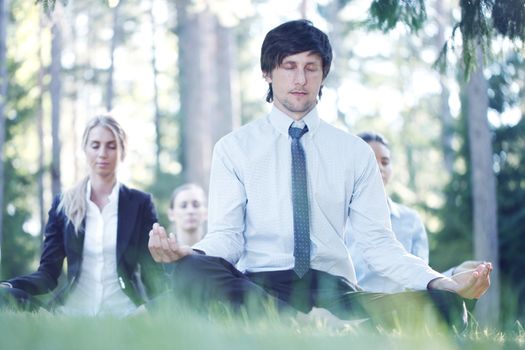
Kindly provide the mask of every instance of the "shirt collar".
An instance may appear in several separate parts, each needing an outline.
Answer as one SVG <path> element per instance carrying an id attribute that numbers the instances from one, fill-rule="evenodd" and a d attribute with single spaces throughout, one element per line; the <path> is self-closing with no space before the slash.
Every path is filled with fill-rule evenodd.
<path id="1" fill-rule="evenodd" d="M 388 202 L 388 207 L 389 205 L 391 215 L 397 218 L 401 217 L 400 216 L 400 208 L 398 203 L 394 202 L 389 196 L 387 200 Z"/>
<path id="2" fill-rule="evenodd" d="M 117 180 L 111 192 L 111 193 L 108 197 L 108 201 L 111 203 L 117 200 L 120 188 L 120 184 Z M 91 180 L 89 179 L 87 183 L 86 192 L 86 197 L 88 201 L 89 201 L 91 193 Z"/>
<path id="3" fill-rule="evenodd" d="M 273 107 L 268 117 L 271 124 L 283 135 L 288 136 L 288 130 L 290 126 L 294 123 L 294 120 L 274 106 Z M 304 136 L 309 135 L 313 135 L 318 128 L 320 123 L 320 119 L 317 112 L 317 108 L 315 106 L 311 111 L 306 114 L 301 120 L 308 126 L 308 133 Z"/>

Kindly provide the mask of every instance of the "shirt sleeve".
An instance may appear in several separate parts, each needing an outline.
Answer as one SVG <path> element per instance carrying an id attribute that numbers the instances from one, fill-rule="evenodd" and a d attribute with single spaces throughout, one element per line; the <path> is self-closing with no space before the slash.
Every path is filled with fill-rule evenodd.
<path id="1" fill-rule="evenodd" d="M 349 232 L 353 237 L 356 247 L 362 254 L 363 258 L 372 271 L 397 282 L 406 288 L 424 290 L 430 281 L 442 275 L 432 269 L 421 259 L 407 252 L 400 242 L 396 239 L 392 231 L 386 197 L 378 167 L 371 150 L 363 150 L 364 164 L 356 169 L 355 182 L 350 204 L 347 225 Z"/>
<path id="2" fill-rule="evenodd" d="M 234 142 L 228 142 L 224 137 L 215 146 L 213 153 L 210 181 L 208 217 L 208 232 L 200 242 L 192 247 L 202 251 L 207 255 L 221 257 L 234 265 L 242 255 L 244 247 L 245 212 L 247 199 L 239 164 L 243 152 L 238 151 Z"/>

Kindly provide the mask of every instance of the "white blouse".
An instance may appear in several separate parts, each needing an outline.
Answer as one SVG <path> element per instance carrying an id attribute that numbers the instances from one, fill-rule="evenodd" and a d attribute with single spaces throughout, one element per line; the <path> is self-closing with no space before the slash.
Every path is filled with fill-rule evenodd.
<path id="1" fill-rule="evenodd" d="M 101 210 L 90 200 L 91 190 L 91 182 L 88 182 L 86 192 L 88 206 L 86 216 L 85 237 L 83 249 L 83 258 L 78 282 L 68 297 L 61 311 L 69 315 L 104 316 L 110 315 L 120 317 L 124 317 L 133 313 L 137 307 L 121 289 L 117 269 L 116 254 L 118 217 L 119 183 L 115 185 L 108 199 L 108 203 Z"/>

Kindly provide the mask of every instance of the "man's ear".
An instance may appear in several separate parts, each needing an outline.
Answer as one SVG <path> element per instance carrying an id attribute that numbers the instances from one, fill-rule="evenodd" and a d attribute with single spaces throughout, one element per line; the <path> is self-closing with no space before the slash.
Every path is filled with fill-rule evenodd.
<path id="1" fill-rule="evenodd" d="M 271 84 L 272 82 L 271 73 L 265 72 L 263 72 L 263 77 L 267 83 Z"/>

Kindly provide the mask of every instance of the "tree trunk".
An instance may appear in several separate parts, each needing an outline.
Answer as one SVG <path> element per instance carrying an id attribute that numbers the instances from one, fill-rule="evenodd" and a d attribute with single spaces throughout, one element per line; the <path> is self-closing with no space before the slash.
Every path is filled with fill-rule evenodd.
<path id="1" fill-rule="evenodd" d="M 149 13 L 151 29 L 151 64 L 153 79 L 153 94 L 154 116 L 154 120 L 156 139 L 156 143 L 155 164 L 156 174 L 160 174 L 160 164 L 161 142 L 161 131 L 160 122 L 161 116 L 159 104 L 158 73 L 157 63 L 156 58 L 157 47 L 156 46 L 156 25 L 154 13 L 154 0 L 151 0 L 150 5 L 151 5 Z"/>
<path id="2" fill-rule="evenodd" d="M 52 119 L 51 123 L 52 129 L 52 160 L 51 164 L 52 178 L 52 191 L 54 196 L 60 192 L 61 188 L 60 153 L 61 149 L 60 140 L 60 128 L 61 86 L 61 57 L 62 45 L 61 20 L 60 16 L 61 12 L 60 4 L 58 4 L 53 14 L 54 18 L 51 30 L 52 35 L 51 48 L 51 78 L 50 87 L 51 101 Z"/>
<path id="3" fill-rule="evenodd" d="M 120 0 L 117 5 L 112 9 L 112 27 L 113 33 L 110 46 L 110 66 L 108 70 L 107 88 L 106 95 L 106 107 L 107 111 L 111 111 L 113 109 L 114 89 L 114 61 L 115 51 L 118 44 L 119 28 L 119 10 L 121 2 Z"/>
<path id="4" fill-rule="evenodd" d="M 217 39 L 217 66 L 223 69 L 215 69 L 218 76 L 216 80 L 216 93 L 218 97 L 216 115 L 211 119 L 212 125 L 212 143 L 214 144 L 223 136 L 228 133 L 241 124 L 240 109 L 240 95 L 239 80 L 236 59 L 236 42 L 231 28 L 225 27 L 218 23 L 216 31 Z"/>
<path id="5" fill-rule="evenodd" d="M 8 0 L 0 0 L 0 266 L 2 259 L 3 225 L 4 213 L 4 179 L 5 181 L 4 172 L 4 157 L 5 129 L 5 107 L 7 99 L 8 76 L 7 65 L 7 44 L 6 46 L 7 36 L 6 34 L 8 17 L 7 13 L 8 11 Z"/>
<path id="6" fill-rule="evenodd" d="M 306 19 L 308 19 L 308 12 L 309 14 L 308 7 L 308 0 L 301 0 L 299 4 L 299 12 L 301 16 L 301 18 Z"/>
<path id="7" fill-rule="evenodd" d="M 236 106 L 232 102 L 232 84 L 231 80 L 232 58 L 225 58 L 231 53 L 230 49 L 219 46 L 228 35 L 224 34 L 217 34 L 221 31 L 216 16 L 207 8 L 200 12 L 190 12 L 190 0 L 176 0 L 178 22 L 177 31 L 179 42 L 179 86 L 181 106 L 180 110 L 183 152 L 181 161 L 183 165 L 185 181 L 195 182 L 208 189 L 209 176 L 213 146 L 218 138 L 231 130 L 233 117 L 232 112 Z M 225 63 L 219 65 L 218 60 Z"/>
<path id="8" fill-rule="evenodd" d="M 39 36 L 38 59 L 39 64 L 38 79 L 38 83 L 39 95 L 37 105 L 37 113 L 36 117 L 37 121 L 37 128 L 39 149 L 38 154 L 38 171 L 37 180 L 38 204 L 40 227 L 40 242 L 43 243 L 43 238 L 45 223 L 44 192 L 44 153 L 44 134 L 43 111 L 43 97 L 45 92 L 44 81 L 43 83 L 45 69 L 42 57 L 42 32 L 44 31 L 43 14 L 39 13 Z"/>
<path id="9" fill-rule="evenodd" d="M 80 148 L 78 133 L 76 132 L 77 128 L 77 124 L 79 117 L 79 103 L 79 89 L 81 89 L 82 84 L 82 80 L 79 76 L 79 70 L 74 68 L 74 72 L 70 75 L 73 82 L 72 86 L 69 87 L 70 91 L 72 104 L 71 109 L 71 119 L 70 130 L 74 131 L 69 135 L 72 141 L 70 153 L 71 151 L 73 162 L 72 166 L 73 168 L 73 178 L 76 182 L 81 177 L 77 153 Z M 76 26 L 73 24 L 71 27 L 71 46 L 74 53 L 75 61 L 73 67 L 79 67 L 79 62 L 78 58 L 80 55 L 77 47 L 78 35 Z M 80 13 L 79 9 L 73 8 L 74 13 Z M 73 7 L 75 4 L 71 2 L 70 6 Z M 85 38 L 80 39 L 85 41 Z"/>
<path id="10" fill-rule="evenodd" d="M 471 176 L 473 208 L 474 248 L 475 259 L 493 262 L 494 269 L 491 278 L 492 284 L 486 295 L 480 299 L 476 306 L 476 314 L 481 324 L 487 326 L 496 326 L 499 321 L 499 305 L 500 287 L 499 280 L 497 214 L 496 179 L 493 169 L 493 153 L 491 135 L 487 119 L 488 103 L 488 85 L 483 73 L 483 62 L 481 50 L 477 49 L 477 60 L 478 68 L 472 75 L 467 85 L 468 107 L 468 130 L 471 166 Z"/>
<path id="11" fill-rule="evenodd" d="M 447 172 L 448 176 L 452 176 L 454 161 L 454 152 L 452 144 L 453 136 L 454 121 L 450 112 L 449 103 L 450 92 L 446 83 L 444 76 L 440 76 L 440 82 L 441 92 L 440 97 L 439 118 L 440 116 L 442 126 L 441 131 L 441 143 L 444 161 L 444 167 Z M 438 31 L 436 37 L 436 44 L 437 52 L 440 52 L 445 42 L 445 29 L 446 23 L 449 23 L 447 11 L 445 10 L 443 2 L 440 0 L 435 0 L 435 7 L 437 20 L 436 22 Z"/>
<path id="12" fill-rule="evenodd" d="M 348 60 L 348 52 L 345 52 L 344 42 L 345 32 L 345 23 L 340 18 L 340 13 L 346 4 L 341 1 L 332 1 L 327 4 L 327 20 L 330 24 L 331 29 L 329 35 L 334 57 L 337 58 L 332 61 L 330 73 L 327 79 L 329 81 L 328 85 L 337 91 L 338 91 L 342 83 L 344 75 L 348 73 L 347 64 L 347 60 L 341 58 L 346 57 Z M 340 94 L 337 92 L 335 104 L 337 108 L 337 118 L 344 126 L 346 123 L 346 115 L 339 109 L 340 101 Z"/>

